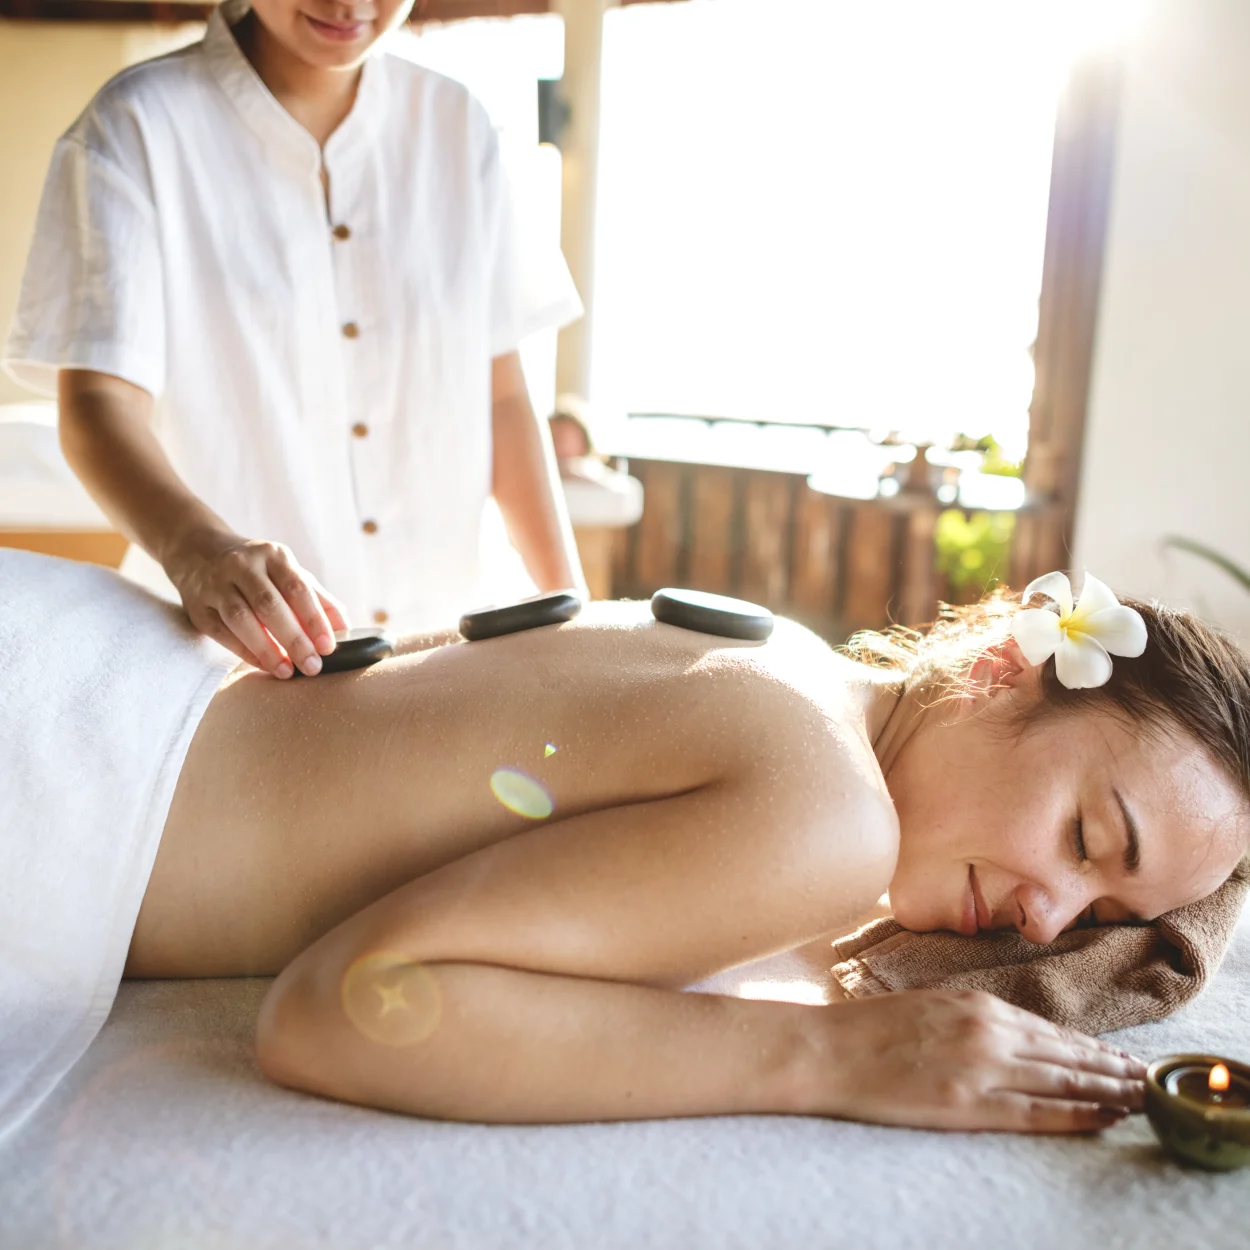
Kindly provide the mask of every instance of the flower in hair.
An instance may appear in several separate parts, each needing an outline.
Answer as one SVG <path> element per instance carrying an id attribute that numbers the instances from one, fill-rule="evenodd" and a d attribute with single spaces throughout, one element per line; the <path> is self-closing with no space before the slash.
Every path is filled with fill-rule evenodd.
<path id="1" fill-rule="evenodd" d="M 1070 581 L 1063 572 L 1051 572 L 1028 584 L 1021 601 L 1026 605 L 1035 593 L 1050 598 L 1059 609 L 1023 607 L 1013 618 L 1010 632 L 1030 665 L 1042 665 L 1053 653 L 1057 679 L 1068 689 L 1096 688 L 1108 682 L 1112 672 L 1111 655 L 1134 657 L 1143 654 L 1147 639 L 1145 623 L 1138 611 L 1120 604 L 1110 588 L 1090 574 L 1085 575 L 1079 602 L 1075 604 Z"/>

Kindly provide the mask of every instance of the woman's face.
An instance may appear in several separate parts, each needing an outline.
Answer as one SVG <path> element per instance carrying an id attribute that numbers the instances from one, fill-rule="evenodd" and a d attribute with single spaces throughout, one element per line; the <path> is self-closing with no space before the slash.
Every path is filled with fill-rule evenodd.
<path id="1" fill-rule="evenodd" d="M 321 69 L 346 69 L 358 64 L 377 40 L 400 23 L 412 8 L 413 0 L 252 0 L 253 11 L 268 33 L 289 53 L 308 65 Z"/>
<path id="2" fill-rule="evenodd" d="M 1094 711 L 1022 720 L 1040 697 L 1038 669 L 1027 669 L 1010 685 L 981 698 L 985 706 L 950 723 L 921 727 L 903 746 L 886 775 L 900 821 L 900 855 L 889 893 L 895 919 L 910 930 L 948 929 L 971 935 L 981 930 L 1015 928 L 1030 941 L 1044 943 L 1077 924 L 1146 921 L 1210 894 L 1229 876 L 1250 842 L 1250 813 L 1237 788 L 1194 739 L 1172 728 L 1146 733 L 1111 714 Z"/>
<path id="3" fill-rule="evenodd" d="M 557 415 L 550 418 L 549 423 L 556 457 L 560 460 L 571 459 L 588 455 L 590 450 L 585 431 L 579 423 L 566 417 Z"/>

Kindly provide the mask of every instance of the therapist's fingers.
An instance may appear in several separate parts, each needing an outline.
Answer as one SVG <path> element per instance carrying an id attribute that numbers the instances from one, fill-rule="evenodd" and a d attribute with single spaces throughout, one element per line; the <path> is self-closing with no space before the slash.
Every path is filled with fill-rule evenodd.
<path id="1" fill-rule="evenodd" d="M 257 668 L 263 667 L 258 659 L 231 631 L 225 624 L 217 611 L 212 609 L 189 613 L 192 624 L 198 632 L 210 638 L 245 662 Z"/>
<path id="2" fill-rule="evenodd" d="M 351 628 L 344 604 L 323 590 L 318 592 L 318 598 L 334 630 L 347 630 Z"/>
<path id="3" fill-rule="evenodd" d="M 345 605 L 336 597 L 328 592 L 322 584 L 306 570 L 305 575 L 312 587 L 334 631 L 350 629 L 350 622 Z"/>
<path id="4" fill-rule="evenodd" d="M 313 575 L 298 565 L 288 549 L 279 545 L 268 561 L 267 573 L 295 617 L 317 653 L 327 656 L 334 648 L 333 630 L 347 627 L 342 624 L 335 624 L 323 607 L 322 599 L 323 589 Z M 295 658 L 295 653 L 288 647 L 288 652 Z"/>
<path id="5" fill-rule="evenodd" d="M 259 625 L 286 654 L 291 662 L 307 675 L 314 676 L 321 672 L 321 659 L 316 646 L 295 614 L 282 591 L 269 577 L 266 568 L 251 570 L 238 578 L 236 585 Z M 245 643 L 255 649 L 249 630 L 247 634 L 240 635 Z M 235 630 L 235 622 L 227 617 L 227 623 Z M 246 618 L 240 618 L 240 623 L 247 627 Z"/>
<path id="6" fill-rule="evenodd" d="M 294 657 L 289 658 L 272 633 L 261 620 L 242 588 L 237 588 L 224 594 L 217 610 L 221 619 L 234 638 L 255 657 L 254 662 L 257 667 L 279 678 L 289 677 L 293 674 L 292 662 Z M 304 651 L 308 652 L 312 644 L 304 637 Z M 277 598 L 277 591 L 270 586 L 270 594 Z M 316 667 L 319 672 L 320 662 L 318 658 Z M 264 598 L 259 593 L 255 598 Z"/>

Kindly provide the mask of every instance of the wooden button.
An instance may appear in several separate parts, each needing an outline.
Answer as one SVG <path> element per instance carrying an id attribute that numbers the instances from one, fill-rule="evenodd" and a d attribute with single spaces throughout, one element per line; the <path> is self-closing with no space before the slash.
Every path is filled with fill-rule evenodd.
<path id="1" fill-rule="evenodd" d="M 342 330 L 343 336 L 349 339 L 354 339 L 358 338 L 360 333 L 358 325 L 353 322 L 349 322 L 343 325 Z"/>
<path id="2" fill-rule="evenodd" d="M 362 529 L 365 534 L 373 534 L 377 532 L 378 528 L 377 522 L 373 520 L 367 520 L 362 523 Z"/>
<path id="3" fill-rule="evenodd" d="M 378 624 L 384 624 L 388 621 L 389 617 L 388 613 L 385 610 L 379 609 L 373 613 L 373 620 Z"/>
<path id="4" fill-rule="evenodd" d="M 334 238 L 341 241 L 349 239 L 351 235 L 350 228 L 344 224 L 339 224 L 333 227 L 332 234 Z"/>
<path id="5" fill-rule="evenodd" d="M 358 422 L 351 427 L 352 434 L 357 438 L 365 438 L 369 432 L 369 428 L 366 423 Z"/>

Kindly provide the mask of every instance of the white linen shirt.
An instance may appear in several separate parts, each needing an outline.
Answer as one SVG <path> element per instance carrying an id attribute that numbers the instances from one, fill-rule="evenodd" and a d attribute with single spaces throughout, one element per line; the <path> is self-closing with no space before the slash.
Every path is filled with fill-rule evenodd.
<path id="1" fill-rule="evenodd" d="M 405 629 L 452 623 L 477 595 L 480 519 L 491 485 L 491 358 L 515 350 L 524 335 L 572 320 L 581 308 L 559 250 L 520 265 L 498 144 L 486 113 L 461 85 L 381 50 L 365 61 L 354 108 L 324 146 L 328 206 L 318 144 L 271 95 L 238 47 L 228 25 L 247 5 L 213 13 L 202 43 L 128 69 L 108 83 L 54 149 L 4 365 L 17 381 L 52 395 L 58 367 L 76 367 L 117 375 L 156 397 L 156 430 L 173 465 L 189 487 L 244 536 L 285 542 L 361 624 L 380 619 Z"/>

